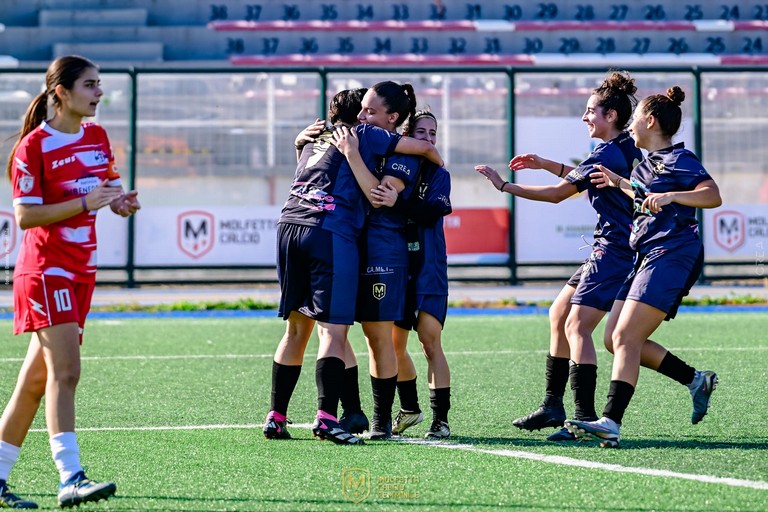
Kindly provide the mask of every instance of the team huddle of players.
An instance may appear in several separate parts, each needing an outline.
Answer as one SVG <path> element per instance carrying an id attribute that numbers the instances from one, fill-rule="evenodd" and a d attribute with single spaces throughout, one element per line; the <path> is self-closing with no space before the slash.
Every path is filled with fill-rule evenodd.
<path id="1" fill-rule="evenodd" d="M 273 363 L 272 400 L 263 431 L 268 439 L 290 438 L 286 428 L 288 404 L 298 379 L 307 342 L 316 323 L 320 342 L 316 370 L 318 390 L 318 413 L 312 428 L 315 435 L 342 444 L 361 444 L 358 434 L 368 430 L 368 439 L 387 439 L 424 420 L 418 403 L 415 368 L 405 348 L 409 330 L 416 329 L 428 360 L 433 421 L 426 437 L 445 438 L 451 435 L 446 417 L 450 404 L 450 372 L 439 341 L 447 310 L 447 258 L 442 218 L 451 212 L 449 175 L 436 148 L 437 120 L 428 110 L 417 111 L 414 88 L 389 81 L 376 84 L 369 89 L 343 90 L 331 100 L 329 124 L 319 119 L 297 136 L 298 168 L 278 224 L 278 273 L 282 294 L 279 313 L 288 322 Z M 360 407 L 357 364 L 347 337 L 349 325 L 360 321 L 369 350 L 374 412 L 370 423 Z M 393 423 L 391 412 L 397 390 L 400 395 L 401 408 Z M 338 418 L 339 401 L 344 413 Z M 396 131 L 403 124 L 403 136 Z"/>

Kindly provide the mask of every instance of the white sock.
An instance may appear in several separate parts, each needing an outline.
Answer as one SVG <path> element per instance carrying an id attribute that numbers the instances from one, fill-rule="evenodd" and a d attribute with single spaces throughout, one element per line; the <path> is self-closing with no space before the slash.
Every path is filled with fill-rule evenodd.
<path id="1" fill-rule="evenodd" d="M 4 441 L 0 441 L 0 480 L 3 480 L 7 481 L 12 468 L 18 459 L 20 450 L 20 448 Z"/>
<path id="2" fill-rule="evenodd" d="M 60 474 L 61 483 L 67 482 L 73 475 L 83 470 L 79 458 L 79 449 L 76 438 L 75 432 L 63 432 L 53 436 L 49 439 L 52 455 L 57 468 Z"/>

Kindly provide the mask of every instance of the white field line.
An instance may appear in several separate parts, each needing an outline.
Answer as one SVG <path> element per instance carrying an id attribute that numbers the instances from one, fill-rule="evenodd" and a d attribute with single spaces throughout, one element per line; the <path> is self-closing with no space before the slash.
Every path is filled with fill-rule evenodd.
<path id="1" fill-rule="evenodd" d="M 561 456 L 546 455 L 523 451 L 503 449 L 497 450 L 477 447 L 473 445 L 395 437 L 394 440 L 408 444 L 438 448 L 465 451 L 514 458 L 567 466 L 621 473 L 688 480 L 704 483 L 717 484 L 763 490 L 768 490 L 768 482 L 745 480 L 735 478 L 683 473 L 665 470 L 637 467 L 630 467 L 584 460 Z M 264 424 L 236 424 L 230 425 L 214 424 L 212 425 L 162 426 L 128 427 L 107 427 L 77 428 L 79 432 L 126 431 L 175 431 L 235 429 L 261 429 Z M 311 424 L 291 424 L 291 428 L 311 429 Z M 46 429 L 31 429 L 30 432 L 46 433 Z"/>
<path id="2" fill-rule="evenodd" d="M 128 356 L 85 356 L 80 359 L 83 361 L 116 361 L 133 360 L 142 361 L 193 360 L 222 359 L 262 359 L 275 357 L 273 353 L 267 354 L 195 354 L 163 355 L 146 356 L 142 355 Z M 532 354 L 544 354 L 549 351 L 545 349 L 524 350 L 519 350 L 458 351 L 445 351 L 446 356 L 474 356 Z M 670 347 L 669 351 L 680 352 L 754 352 L 768 350 L 768 346 L 751 347 Z M 22 362 L 24 358 L 0 358 L 0 363 L 17 363 Z M 368 352 L 355 353 L 357 358 L 368 358 Z M 305 358 L 314 358 L 314 354 L 308 352 Z"/>
<path id="3" fill-rule="evenodd" d="M 705 483 L 720 484 L 737 487 L 743 487 L 762 490 L 768 490 L 768 482 L 745 480 L 727 477 L 720 477 L 696 474 L 690 474 L 664 470 L 636 467 L 628 467 L 615 464 L 610 464 L 577 459 L 561 456 L 546 455 L 516 450 L 500 450 L 484 449 L 473 445 L 446 443 L 413 439 L 403 441 L 410 444 L 427 445 L 440 448 L 458 450 L 531 460 L 540 462 L 614 472 L 690 480 Z"/>

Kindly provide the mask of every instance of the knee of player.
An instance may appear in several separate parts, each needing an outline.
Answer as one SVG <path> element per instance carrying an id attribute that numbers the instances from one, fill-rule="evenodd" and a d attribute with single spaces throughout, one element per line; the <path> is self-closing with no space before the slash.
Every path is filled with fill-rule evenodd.
<path id="1" fill-rule="evenodd" d="M 611 352 L 614 353 L 618 350 L 623 350 L 628 348 L 632 348 L 635 343 L 631 333 L 626 330 L 622 329 L 615 329 L 611 335 L 612 348 Z"/>
<path id="2" fill-rule="evenodd" d="M 47 376 L 46 372 L 43 368 L 41 371 L 29 371 L 25 373 L 22 382 L 22 390 L 31 399 L 38 401 L 44 396 L 47 380 Z"/>
<path id="3" fill-rule="evenodd" d="M 79 365 L 73 365 L 65 368 L 55 369 L 51 374 L 50 378 L 60 387 L 74 389 L 78 385 L 80 376 L 80 369 Z"/>
<path id="4" fill-rule="evenodd" d="M 566 320 L 566 316 L 562 310 L 554 304 L 550 308 L 548 313 L 551 329 L 558 330 L 565 325 Z"/>
<path id="5" fill-rule="evenodd" d="M 423 333 L 419 332 L 419 340 L 422 346 L 422 349 L 425 355 L 428 359 L 432 359 L 438 352 L 442 350 L 440 333 L 427 332 Z"/>

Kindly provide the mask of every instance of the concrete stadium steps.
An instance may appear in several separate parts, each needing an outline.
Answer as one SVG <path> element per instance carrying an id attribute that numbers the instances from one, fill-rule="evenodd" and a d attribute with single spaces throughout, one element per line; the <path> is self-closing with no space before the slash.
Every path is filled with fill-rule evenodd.
<path id="1" fill-rule="evenodd" d="M 202 25 L 213 20 L 285 21 L 330 20 L 470 20 L 497 19 L 513 21 L 609 21 L 688 21 L 714 19 L 743 20 L 768 19 L 768 7 L 763 0 L 724 0 L 716 2 L 707 0 L 638 2 L 629 0 L 562 0 L 556 1 L 516 0 L 443 0 L 439 2 L 424 0 L 325 0 L 321 2 L 289 0 L 108 0 L 3 0 L 0 22 L 16 25 L 33 25 L 37 23 L 37 13 L 42 9 L 113 9 L 143 8 L 149 12 L 149 25 Z"/>
<path id="2" fill-rule="evenodd" d="M 163 59 L 187 64 L 206 61 L 239 64 L 264 62 L 282 65 L 359 62 L 426 63 L 456 62 L 463 64 L 512 65 L 559 61 L 590 64 L 651 65 L 660 60 L 686 66 L 699 63 L 762 65 L 768 52 L 768 3 L 754 0 L 634 2 L 617 0 L 504 1 L 430 0 L 325 0 L 321 2 L 288 0 L 50 0 L 3 0 L 0 21 L 8 27 L 0 36 L 0 48 L 8 48 L 9 56 L 22 61 L 46 61 L 58 53 L 54 45 L 95 44 L 92 55 L 103 64 L 123 60 L 122 49 L 112 58 L 104 45 L 114 43 L 152 43 L 135 47 L 139 53 L 129 59 L 140 61 Z M 441 5 L 446 9 L 437 17 L 436 6 Z"/>
<path id="3" fill-rule="evenodd" d="M 53 58 L 69 55 L 81 55 L 99 63 L 120 61 L 125 62 L 152 62 L 162 61 L 164 56 L 164 44 L 155 42 L 133 42 L 112 43 L 54 43 L 53 48 Z"/>
<path id="4" fill-rule="evenodd" d="M 104 26 L 146 26 L 148 17 L 148 11 L 142 8 L 124 9 L 108 8 L 110 9 L 60 9 L 56 10 L 44 9 L 39 12 L 39 27 L 62 26 L 77 26 L 81 27 Z"/>
<path id="5" fill-rule="evenodd" d="M 321 2 L 288 0 L 169 0 L 162 2 L 147 1 L 136 1 L 137 6 L 146 6 L 150 11 L 151 24 L 174 25 L 202 24 L 213 20 L 292 21 L 325 20 L 329 21 L 438 20 L 579 21 L 688 21 L 712 19 L 739 20 L 768 19 L 768 9 L 762 0 L 726 0 L 715 2 L 709 0 L 640 2 L 628 0 L 567 0 L 551 1 L 525 0 L 506 0 L 502 2 L 494 0 L 443 0 L 439 2 L 427 0 L 325 0 Z M 89 4 L 95 0 L 86 0 Z"/>
<path id="6" fill-rule="evenodd" d="M 87 32 L 77 26 L 55 26 L 46 28 L 9 26 L 0 35 L 0 48 L 14 49 L 12 56 L 21 61 L 44 61 L 52 58 L 54 44 L 155 43 L 155 48 L 136 46 L 136 60 L 154 60 L 160 56 L 167 61 L 190 62 L 205 60 L 255 65 L 268 64 L 278 65 L 364 63 L 426 63 L 438 65 L 443 62 L 474 63 L 480 65 L 521 65 L 528 62 L 558 65 L 555 61 L 597 64 L 613 61 L 620 65 L 654 65 L 654 61 L 666 61 L 680 65 L 711 63 L 758 65 L 764 62 L 768 50 L 749 52 L 745 42 L 759 40 L 761 47 L 768 46 L 768 37 L 756 31 L 712 33 L 699 31 L 630 33 L 623 31 L 583 31 L 560 34 L 551 32 L 462 32 L 438 31 L 405 35 L 400 32 L 307 32 L 299 33 L 243 31 L 237 32 L 209 30 L 205 27 L 115 26 L 88 27 Z M 106 60 L 97 59 L 102 64 L 112 60 L 109 53 L 99 52 Z M 712 52 L 714 44 L 719 52 Z"/>

